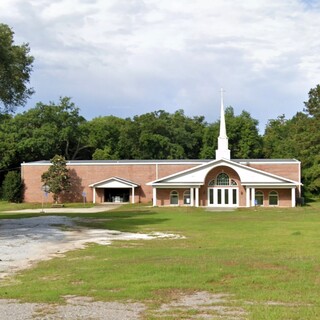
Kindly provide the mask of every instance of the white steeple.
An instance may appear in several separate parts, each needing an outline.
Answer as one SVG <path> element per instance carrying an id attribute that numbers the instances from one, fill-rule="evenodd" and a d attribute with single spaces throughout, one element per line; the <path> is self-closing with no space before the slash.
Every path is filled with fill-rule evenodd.
<path id="1" fill-rule="evenodd" d="M 221 89 L 221 98 L 220 117 L 220 131 L 218 139 L 218 148 L 216 151 L 216 160 L 219 160 L 224 158 L 230 160 L 230 151 L 228 148 L 228 138 L 226 132 L 226 127 L 224 110 L 223 99 L 223 89 Z"/>

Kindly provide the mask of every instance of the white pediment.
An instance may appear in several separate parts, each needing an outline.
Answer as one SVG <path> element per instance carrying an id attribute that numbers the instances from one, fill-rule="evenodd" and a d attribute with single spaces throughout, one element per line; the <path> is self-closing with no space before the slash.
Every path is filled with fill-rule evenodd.
<path id="1" fill-rule="evenodd" d="M 149 183 L 151 185 L 175 185 L 188 184 L 186 185 L 198 184 L 203 185 L 206 177 L 209 172 L 213 169 L 217 167 L 224 166 L 231 168 L 236 171 L 240 178 L 242 185 L 251 184 L 259 184 L 274 185 L 287 183 L 292 184 L 297 184 L 297 182 L 275 175 L 234 162 L 231 160 L 224 159 L 220 160 L 215 160 L 205 164 L 165 177 Z"/>
<path id="2" fill-rule="evenodd" d="M 138 187 L 139 185 L 131 181 L 122 178 L 114 177 L 113 177 L 108 179 L 100 181 L 90 185 L 89 187 L 100 188 L 127 188 Z"/>

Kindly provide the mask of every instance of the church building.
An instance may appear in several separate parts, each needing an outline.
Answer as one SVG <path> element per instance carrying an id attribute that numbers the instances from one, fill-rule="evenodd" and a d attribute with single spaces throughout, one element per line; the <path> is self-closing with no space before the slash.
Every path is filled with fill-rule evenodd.
<path id="1" fill-rule="evenodd" d="M 226 128 L 223 101 L 221 96 L 220 121 L 220 130 L 215 160 L 102 160 L 68 161 L 67 165 L 72 179 L 72 189 L 64 197 L 63 201 L 78 202 L 85 198 L 87 202 L 100 203 L 150 203 L 154 206 L 183 206 L 206 207 L 232 207 L 236 208 L 257 206 L 272 207 L 296 207 L 296 199 L 301 195 L 301 163 L 295 159 L 231 159 Z M 51 166 L 50 161 L 39 161 L 21 164 L 21 170 L 22 178 L 25 185 L 24 202 L 42 202 L 44 197 L 49 197 L 48 201 L 53 201 L 50 195 L 44 194 L 41 176 Z"/>

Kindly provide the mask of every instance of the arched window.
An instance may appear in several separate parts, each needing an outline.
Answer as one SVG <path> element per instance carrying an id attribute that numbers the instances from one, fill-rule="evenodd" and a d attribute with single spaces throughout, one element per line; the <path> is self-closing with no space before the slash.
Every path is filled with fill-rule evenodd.
<path id="1" fill-rule="evenodd" d="M 233 179 L 231 179 L 231 185 L 233 186 L 237 185 L 237 182 Z"/>
<path id="2" fill-rule="evenodd" d="M 178 205 L 179 203 L 179 196 L 178 192 L 174 190 L 175 191 L 171 191 L 170 196 L 170 205 Z"/>
<path id="3" fill-rule="evenodd" d="M 217 179 L 212 179 L 214 180 L 209 181 L 208 186 L 237 186 L 237 182 L 233 179 L 230 179 L 228 175 L 225 173 L 220 173 L 219 175 L 218 173 Z"/>
<path id="4" fill-rule="evenodd" d="M 229 185 L 229 176 L 225 173 L 222 173 L 218 174 L 216 181 L 216 185 L 226 186 Z"/>
<path id="5" fill-rule="evenodd" d="M 278 205 L 278 193 L 275 191 L 271 191 L 269 194 L 269 205 L 274 205 L 274 206 Z"/>
<path id="6" fill-rule="evenodd" d="M 260 205 L 264 205 L 263 204 L 264 195 L 262 191 L 256 191 L 255 194 L 255 205 L 262 206 Z"/>
<path id="7" fill-rule="evenodd" d="M 183 202 L 185 205 L 189 205 L 191 204 L 190 191 L 191 190 L 186 190 L 185 192 L 184 190 L 183 198 Z"/>

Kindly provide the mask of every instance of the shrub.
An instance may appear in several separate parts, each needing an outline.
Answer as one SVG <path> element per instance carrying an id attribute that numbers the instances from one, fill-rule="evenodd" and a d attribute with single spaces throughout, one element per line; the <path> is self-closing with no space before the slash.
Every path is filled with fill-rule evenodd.
<path id="1" fill-rule="evenodd" d="M 22 202 L 23 194 L 23 186 L 24 186 L 20 176 L 20 173 L 15 171 L 11 171 L 6 174 L 2 186 L 2 193 L 3 199 L 8 201 L 11 202 L 15 202 L 17 203 Z"/>

